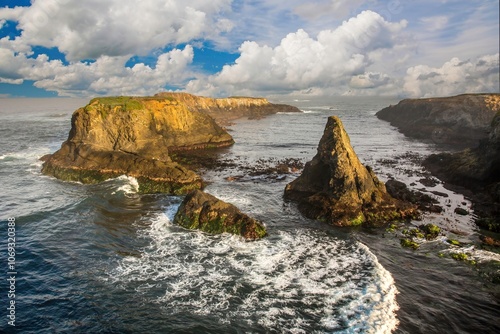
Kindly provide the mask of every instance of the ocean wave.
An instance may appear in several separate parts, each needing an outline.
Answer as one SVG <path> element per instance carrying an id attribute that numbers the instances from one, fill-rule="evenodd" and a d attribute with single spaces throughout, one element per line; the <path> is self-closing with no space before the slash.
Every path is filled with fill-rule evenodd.
<path id="1" fill-rule="evenodd" d="M 118 177 L 113 179 L 108 180 L 105 182 L 112 182 L 116 183 L 118 187 L 116 190 L 112 192 L 112 196 L 118 193 L 122 193 L 126 195 L 134 194 L 138 193 L 139 189 L 139 185 L 137 179 L 133 177 L 125 175 L 122 175 Z"/>
<path id="2" fill-rule="evenodd" d="M 127 288 L 133 286 L 137 293 L 173 313 L 185 314 L 209 315 L 223 324 L 239 324 L 269 331 L 306 333 L 316 330 L 376 333 L 389 333 L 397 327 L 398 321 L 395 312 L 398 308 L 395 298 L 397 291 L 392 276 L 378 262 L 376 258 L 364 245 L 346 240 L 340 240 L 319 231 L 300 230 L 276 231 L 269 237 L 257 242 L 247 242 L 234 235 L 219 235 L 213 236 L 197 231 L 187 231 L 171 223 L 178 206 L 171 206 L 168 212 L 160 214 L 151 221 L 150 227 L 139 233 L 152 241 L 140 258 L 129 256 L 119 261 L 114 269 L 109 272 L 109 283 Z M 156 282 L 154 290 L 150 288 L 150 282 Z"/>

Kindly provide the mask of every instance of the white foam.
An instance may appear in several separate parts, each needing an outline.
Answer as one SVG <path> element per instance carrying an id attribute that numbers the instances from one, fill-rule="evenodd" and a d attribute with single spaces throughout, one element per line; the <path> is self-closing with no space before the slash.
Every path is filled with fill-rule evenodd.
<path id="1" fill-rule="evenodd" d="M 261 326 L 268 331 L 306 333 L 316 330 L 339 330 L 351 332 L 384 333 L 395 329 L 398 323 L 395 312 L 398 308 L 395 298 L 397 291 L 392 277 L 378 262 L 375 256 L 363 245 L 338 239 L 322 233 L 305 230 L 285 231 L 274 231 L 272 236 L 256 242 L 246 242 L 239 237 L 227 235 L 210 236 L 201 232 L 188 231 L 172 224 L 172 217 L 178 206 L 171 206 L 168 213 L 162 213 L 153 219 L 149 228 L 142 230 L 141 235 L 151 240 L 150 244 L 143 252 L 140 258 L 131 256 L 123 258 L 109 274 L 111 284 L 136 287 L 137 293 L 175 314 L 184 312 L 205 315 L 213 315 L 223 323 L 235 321 Z M 150 289 L 150 281 L 156 282 L 155 290 Z M 164 291 L 160 296 L 156 294 L 159 288 Z M 320 319 L 319 323 L 310 319 Z"/>
<path id="2" fill-rule="evenodd" d="M 124 184 L 117 188 L 118 189 L 111 194 L 117 194 L 115 193 L 121 192 L 125 194 L 134 194 L 138 192 L 139 190 L 139 185 L 137 179 L 133 177 L 124 175 L 122 175 L 118 177 L 113 179 L 107 180 L 107 182 L 117 181 Z"/>

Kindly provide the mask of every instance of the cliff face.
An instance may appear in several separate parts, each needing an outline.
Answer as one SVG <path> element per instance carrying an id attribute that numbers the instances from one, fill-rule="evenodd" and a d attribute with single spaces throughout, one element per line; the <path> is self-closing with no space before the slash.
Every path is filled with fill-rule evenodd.
<path id="1" fill-rule="evenodd" d="M 391 197 L 386 191 L 384 184 L 380 182 L 371 169 L 362 165 L 350 144 L 350 140 L 339 118 L 331 116 L 328 121 L 318 147 L 318 152 L 312 160 L 306 164 L 302 174 L 285 188 L 285 197 L 299 202 L 298 208 L 305 216 L 315 219 L 325 220 L 335 225 L 341 226 L 358 225 L 363 223 L 374 224 L 379 224 L 398 219 L 415 216 L 417 212 L 415 206 L 401 202 Z"/>
<path id="2" fill-rule="evenodd" d="M 500 94 L 468 94 L 451 97 L 420 99 L 409 99 L 401 101 L 395 106 L 388 106 L 377 113 L 378 118 L 388 121 L 407 136 L 422 139 L 431 140 L 438 144 L 450 145 L 459 149 L 476 146 L 479 141 L 487 138 L 491 123 L 496 113 L 500 108 Z"/>
<path id="3" fill-rule="evenodd" d="M 157 94 L 158 97 L 162 97 L 171 98 L 180 101 L 186 105 L 189 110 L 202 112 L 207 114 L 214 118 L 220 124 L 225 124 L 233 120 L 244 117 L 252 119 L 256 119 L 280 112 L 301 112 L 298 108 L 292 106 L 279 104 L 273 104 L 264 98 L 241 97 L 215 98 L 200 97 L 185 93 L 174 93 L 167 92 Z"/>
<path id="4" fill-rule="evenodd" d="M 86 107 L 78 109 L 72 116 L 72 126 L 68 137 L 59 150 L 49 157 L 43 165 L 42 172 L 66 180 L 94 183 L 124 174 L 138 178 L 141 192 L 163 192 L 181 194 L 202 186 L 201 178 L 193 172 L 171 161 L 169 151 L 228 146 L 234 143 L 232 137 L 218 125 L 212 118 L 205 114 L 191 111 L 181 102 L 171 98 L 143 98 L 117 97 L 115 98 L 98 98 L 91 101 Z"/>
<path id="5" fill-rule="evenodd" d="M 474 197 L 481 197 L 481 201 L 483 205 L 477 203 L 476 211 L 480 216 L 483 212 L 486 216 L 490 215 L 497 216 L 496 221 L 500 224 L 500 122 L 500 112 L 498 112 L 492 122 L 489 136 L 487 140 L 483 140 L 477 147 L 452 154 L 448 153 L 434 154 L 430 156 L 424 161 L 424 165 L 435 175 L 446 182 L 464 187 L 470 189 L 474 192 Z"/>

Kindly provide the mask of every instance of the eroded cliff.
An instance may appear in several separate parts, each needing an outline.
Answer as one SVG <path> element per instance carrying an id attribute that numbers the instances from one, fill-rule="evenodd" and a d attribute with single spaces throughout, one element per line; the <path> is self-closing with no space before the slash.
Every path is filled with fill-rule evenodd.
<path id="1" fill-rule="evenodd" d="M 94 183 L 124 174 L 138 178 L 141 192 L 163 192 L 177 194 L 182 194 L 202 186 L 201 178 L 194 172 L 181 166 L 170 159 L 169 151 L 229 146 L 234 142 L 231 136 L 206 114 L 189 110 L 185 104 L 173 98 L 127 97 L 95 98 L 86 106 L 75 111 L 72 117 L 70 135 L 58 151 L 46 158 L 41 172 L 64 180 L 79 181 L 85 183 Z"/>
<path id="2" fill-rule="evenodd" d="M 298 108 L 288 105 L 270 103 L 266 98 L 239 97 L 215 98 L 201 97 L 186 93 L 176 93 L 166 92 L 157 94 L 158 97 L 162 97 L 171 98 L 182 102 L 192 111 L 197 111 L 208 114 L 212 117 L 220 124 L 226 124 L 231 121 L 239 118 L 246 117 L 252 119 L 257 119 L 280 112 L 301 112 Z"/>
<path id="3" fill-rule="evenodd" d="M 390 106 L 381 110 L 377 114 L 378 118 L 388 121 L 407 136 L 432 141 L 438 144 L 450 145 L 455 148 L 460 149 L 476 146 L 479 141 L 487 138 L 491 123 L 496 113 L 500 108 L 500 94 L 465 94 L 456 96 L 441 98 L 409 99 L 403 100 L 394 106 Z"/>

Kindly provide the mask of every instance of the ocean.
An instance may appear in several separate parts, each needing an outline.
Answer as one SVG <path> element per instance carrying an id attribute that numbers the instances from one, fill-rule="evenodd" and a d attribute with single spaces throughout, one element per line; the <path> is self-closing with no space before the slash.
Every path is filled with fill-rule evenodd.
<path id="1" fill-rule="evenodd" d="M 207 192 L 233 204 L 267 226 L 269 237 L 249 243 L 230 235 L 213 235 L 187 230 L 173 224 L 173 217 L 183 198 L 161 194 L 141 195 L 135 178 L 123 176 L 95 185 L 64 182 L 41 174 L 41 157 L 58 149 L 69 133 L 72 112 L 89 101 L 78 99 L 0 99 L 0 198 L 1 240 L 0 331 L 8 333 L 422 333 L 499 333 L 500 292 L 482 273 L 491 260 L 500 260 L 498 255 L 469 246 L 465 250 L 478 264 L 453 260 L 448 254 L 458 251 L 443 237 L 424 243 L 416 251 L 400 247 L 398 237 L 384 229 L 338 228 L 302 217 L 294 204 L 283 200 L 284 186 L 296 177 L 297 173 L 278 178 L 251 174 L 250 170 L 267 162 L 291 158 L 306 162 L 314 156 L 328 116 L 337 115 L 343 122 L 356 152 L 363 163 L 372 167 L 382 181 L 393 177 L 424 191 L 434 191 L 445 210 L 443 214 L 424 214 L 422 220 L 408 223 L 409 227 L 431 222 L 441 226 L 448 235 L 465 243 L 478 239 L 472 216 L 460 216 L 453 213 L 456 206 L 470 210 L 471 203 L 462 195 L 446 189 L 440 184 L 433 187 L 424 185 L 425 174 L 418 162 L 423 156 L 441 151 L 439 147 L 405 137 L 386 122 L 376 119 L 375 112 L 399 101 L 393 98 L 355 97 L 336 97 L 326 98 L 294 97 L 272 101 L 298 106 L 303 113 L 281 113 L 258 120 L 239 119 L 228 128 L 236 143 L 231 147 L 215 151 L 219 159 L 234 162 L 224 169 L 202 170 Z"/>

